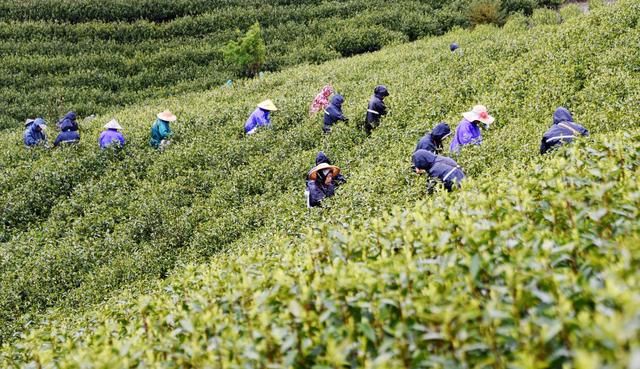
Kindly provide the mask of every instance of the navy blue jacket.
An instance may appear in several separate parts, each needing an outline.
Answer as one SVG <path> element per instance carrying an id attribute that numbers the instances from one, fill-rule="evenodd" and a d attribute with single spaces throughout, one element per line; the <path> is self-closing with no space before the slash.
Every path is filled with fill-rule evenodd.
<path id="1" fill-rule="evenodd" d="M 443 139 L 451 133 L 449 125 L 445 122 L 441 122 L 429 133 L 428 133 L 420 139 L 414 151 L 421 150 L 426 150 L 431 152 L 435 154 L 440 154 L 443 150 Z"/>
<path id="2" fill-rule="evenodd" d="M 543 135 L 540 148 L 540 153 L 543 154 L 566 143 L 572 142 L 576 137 L 589 135 L 588 129 L 579 124 L 574 122 L 571 113 L 566 108 L 560 107 L 553 113 L 553 124 L 545 134 Z"/>
<path id="3" fill-rule="evenodd" d="M 78 131 L 79 129 L 78 124 L 76 120 L 77 119 L 77 115 L 74 111 L 70 111 L 57 123 L 58 127 L 62 130 L 62 126 L 69 127 L 71 131 Z"/>
<path id="4" fill-rule="evenodd" d="M 72 122 L 69 120 L 63 120 L 60 127 L 62 131 L 57 137 L 54 143 L 54 146 L 58 146 L 63 143 L 76 143 L 80 141 L 80 136 L 77 130 L 73 130 L 74 127 Z"/>
<path id="5" fill-rule="evenodd" d="M 348 119 L 343 115 L 342 110 L 342 105 L 344 102 L 344 98 L 338 94 L 332 97 L 331 103 L 324 111 L 324 131 L 330 130 L 332 125 L 339 121 L 347 121 Z"/>
<path id="6" fill-rule="evenodd" d="M 371 129 L 376 127 L 379 123 L 381 115 L 382 116 L 387 114 L 386 106 L 383 101 L 386 96 L 389 96 L 389 93 L 385 86 L 379 85 L 374 90 L 374 94 L 370 100 L 367 110 L 365 125 L 366 133 L 370 133 Z"/>
<path id="7" fill-rule="evenodd" d="M 454 187 L 459 187 L 461 180 L 465 178 L 465 176 L 461 169 L 453 159 L 443 156 L 438 155 L 426 150 L 416 150 L 413 155 L 413 162 L 415 167 L 422 170 L 425 170 L 431 178 L 435 178 L 443 182 L 445 188 L 450 192 Z M 428 180 L 428 187 L 430 183 Z"/>
<path id="8" fill-rule="evenodd" d="M 315 181 L 308 179 L 306 183 L 307 190 L 309 193 L 309 203 L 311 207 L 321 206 L 321 202 L 324 198 L 333 196 L 335 194 L 335 190 L 337 186 L 346 182 L 345 177 L 340 174 L 334 178 L 328 186 L 324 183 L 326 178 L 323 171 L 319 171 Z M 329 165 L 333 165 L 330 160 L 323 152 L 319 152 L 316 158 L 316 166 L 325 163 Z"/>

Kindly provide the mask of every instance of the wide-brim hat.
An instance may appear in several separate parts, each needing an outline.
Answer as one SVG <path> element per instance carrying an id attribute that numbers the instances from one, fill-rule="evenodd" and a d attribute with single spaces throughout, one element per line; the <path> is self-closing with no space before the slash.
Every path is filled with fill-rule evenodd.
<path id="1" fill-rule="evenodd" d="M 479 121 L 486 124 L 491 124 L 494 122 L 495 118 L 488 114 L 487 108 L 482 105 L 475 105 L 471 111 L 466 112 L 462 114 L 464 118 L 471 122 L 475 121 Z"/>
<path id="2" fill-rule="evenodd" d="M 258 104 L 257 107 L 258 107 L 265 110 L 272 111 L 276 111 L 278 110 L 274 103 L 269 99 L 267 99 Z"/>
<path id="3" fill-rule="evenodd" d="M 106 124 L 105 124 L 104 128 L 108 129 L 112 129 L 121 130 L 123 129 L 119 123 L 116 119 L 113 119 Z"/>
<path id="4" fill-rule="evenodd" d="M 332 173 L 333 177 L 335 177 L 340 174 L 340 168 L 336 166 L 330 165 L 326 163 L 321 163 L 309 171 L 308 178 L 312 180 L 316 180 L 318 172 L 325 169 L 330 169 Z"/>
<path id="5" fill-rule="evenodd" d="M 24 124 L 24 126 L 26 126 L 34 122 L 36 120 L 34 119 L 29 119 L 31 118 L 27 119 L 26 120 Z"/>
<path id="6" fill-rule="evenodd" d="M 168 110 L 166 110 L 162 112 L 157 114 L 157 118 L 168 122 L 172 122 L 176 121 L 177 117 L 172 113 Z"/>

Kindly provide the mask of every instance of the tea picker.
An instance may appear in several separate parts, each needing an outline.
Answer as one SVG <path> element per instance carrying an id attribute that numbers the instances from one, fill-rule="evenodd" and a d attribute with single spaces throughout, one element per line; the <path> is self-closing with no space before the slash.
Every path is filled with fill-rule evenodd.
<path id="1" fill-rule="evenodd" d="M 568 109 L 559 106 L 553 114 L 553 123 L 547 132 L 543 135 L 540 148 L 540 155 L 544 154 L 554 149 L 567 143 L 571 143 L 575 138 L 590 135 L 587 129 L 574 121 L 572 116 Z"/>
<path id="2" fill-rule="evenodd" d="M 481 125 L 486 128 L 496 120 L 488 112 L 487 108 L 483 105 L 475 105 L 472 110 L 462 114 L 463 118 L 456 128 L 456 131 L 450 145 L 450 151 L 454 153 L 458 153 L 461 146 L 473 144 L 478 145 L 482 143 L 482 136 L 480 128 Z"/>
<path id="3" fill-rule="evenodd" d="M 446 122 L 441 122 L 437 124 L 431 132 L 429 132 L 419 140 L 414 151 L 420 150 L 421 149 L 429 151 L 435 154 L 441 154 L 443 151 L 443 142 L 445 138 L 451 135 L 451 130 L 449 126 Z"/>
<path id="4" fill-rule="evenodd" d="M 461 168 L 453 159 L 443 156 L 437 155 L 429 151 L 420 149 L 413 153 L 412 160 L 415 172 L 419 174 L 426 173 L 429 177 L 427 181 L 427 192 L 432 194 L 435 184 L 434 180 L 438 180 L 442 182 L 447 191 L 452 191 L 454 187 L 460 187 L 460 183 L 465 176 Z"/>
<path id="5" fill-rule="evenodd" d="M 244 128 L 246 134 L 249 135 L 254 134 L 261 127 L 267 127 L 271 125 L 270 113 L 278 110 L 274 103 L 269 99 L 267 99 L 258 104 L 255 110 L 251 114 L 245 123 Z"/>
<path id="6" fill-rule="evenodd" d="M 157 114 L 157 118 L 151 128 L 151 132 L 150 145 L 154 148 L 158 149 L 162 151 L 167 148 L 170 144 L 173 133 L 170 127 L 170 122 L 174 122 L 178 119 L 175 115 L 168 110 L 166 110 Z"/>
<path id="7" fill-rule="evenodd" d="M 122 147 L 126 142 L 123 135 L 120 131 L 123 129 L 119 123 L 116 119 L 113 119 L 104 126 L 105 130 L 99 135 L 98 142 L 101 149 L 104 149 L 110 146 Z"/>
<path id="8" fill-rule="evenodd" d="M 31 122 L 30 123 L 28 119 L 25 123 L 25 130 L 23 134 L 23 139 L 25 146 L 29 147 L 40 146 L 46 146 L 47 139 L 45 132 L 46 127 L 46 123 L 43 118 L 39 117 Z"/>
<path id="9" fill-rule="evenodd" d="M 346 117 L 345 117 L 342 111 L 342 105 L 344 102 L 344 98 L 341 94 L 337 94 L 332 97 L 331 102 L 328 107 L 324 111 L 323 133 L 327 134 L 331 133 L 332 127 L 335 124 L 340 120 L 346 123 L 350 120 Z"/>
<path id="10" fill-rule="evenodd" d="M 316 166 L 311 169 L 307 174 L 305 195 L 307 206 L 308 208 L 321 206 L 321 201 L 328 197 L 334 196 L 335 192 L 335 188 L 341 184 L 346 183 L 346 179 L 341 174 L 340 168 L 331 164 L 330 160 L 323 152 L 319 152 L 316 158 Z"/>
<path id="11" fill-rule="evenodd" d="M 371 98 L 368 105 L 365 119 L 364 128 L 367 136 L 371 134 L 372 130 L 376 128 L 380 123 L 381 117 L 387 114 L 387 108 L 384 102 L 385 97 L 389 96 L 389 93 L 387 89 L 384 85 L 377 85 L 374 90 L 374 94 Z"/>

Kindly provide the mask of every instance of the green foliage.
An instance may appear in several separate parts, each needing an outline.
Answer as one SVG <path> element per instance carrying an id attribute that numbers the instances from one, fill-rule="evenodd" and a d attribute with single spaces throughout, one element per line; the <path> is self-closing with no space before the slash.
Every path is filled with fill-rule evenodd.
<path id="1" fill-rule="evenodd" d="M 594 10 L 599 8 L 605 5 L 605 1 L 603 0 L 588 0 L 588 6 L 590 10 Z"/>
<path id="2" fill-rule="evenodd" d="M 535 9 L 531 18 L 531 23 L 533 26 L 554 25 L 558 24 L 562 21 L 560 15 L 557 11 L 549 9 Z"/>
<path id="3" fill-rule="evenodd" d="M 231 64 L 242 76 L 253 77 L 257 75 L 266 60 L 266 48 L 262 37 L 259 23 L 254 23 L 249 29 L 239 42 L 235 41 L 230 41 L 222 50 L 223 55 L 226 62 Z"/>
<path id="4" fill-rule="evenodd" d="M 514 14 L 508 18 L 506 22 L 502 28 L 507 32 L 516 32 L 523 31 L 529 28 L 529 18 L 528 18 L 521 14 Z"/>
<path id="5" fill-rule="evenodd" d="M 500 24 L 502 21 L 502 15 L 500 11 L 501 5 L 501 0 L 475 0 L 470 4 L 469 11 L 469 20 L 472 25 L 489 24 Z"/>
<path id="6" fill-rule="evenodd" d="M 559 10 L 561 18 L 564 21 L 575 18 L 580 16 L 584 13 L 583 12 L 579 5 L 575 4 L 571 4 L 564 6 Z"/>
<path id="7" fill-rule="evenodd" d="M 566 367 L 598 362 L 609 367 L 624 365 L 637 355 L 639 232 L 638 228 L 640 147 L 636 121 L 640 87 L 636 41 L 640 2 L 624 0 L 571 22 L 528 30 L 479 27 L 318 66 L 306 66 L 235 83 L 232 88 L 180 95 L 112 111 L 81 127 L 83 140 L 77 147 L 51 151 L 23 149 L 19 132 L 0 132 L 0 240 L 0 367 L 332 367 L 348 365 L 356 367 Z M 462 112 L 480 101 L 498 118 L 479 147 L 465 148 L 456 159 L 469 177 L 461 191 L 425 196 L 425 179 L 407 171 L 414 142 L 437 121 L 446 120 L 454 126 Z M 321 134 L 319 117 L 308 117 L 308 104 L 327 79 L 345 96 L 344 113 L 354 122 L 362 119 L 373 85 L 388 84 L 390 115 L 367 139 L 353 124 L 338 124 L 330 136 Z M 304 176 L 319 149 L 327 152 L 349 177 L 322 209 L 307 210 L 303 204 Z M 537 153 L 540 136 L 548 127 L 554 108 L 567 105 L 592 136 L 542 158 Z M 158 111 L 168 108 L 177 113 L 174 144 L 161 154 L 147 147 L 149 127 Z M 273 128 L 250 137 L 241 137 L 242 123 L 263 97 L 270 96 L 280 109 L 273 117 Z M 94 139 L 113 115 L 123 124 L 130 145 L 122 152 L 98 152 Z M 451 54 L 446 47 L 454 40 L 463 45 L 464 55 Z"/>

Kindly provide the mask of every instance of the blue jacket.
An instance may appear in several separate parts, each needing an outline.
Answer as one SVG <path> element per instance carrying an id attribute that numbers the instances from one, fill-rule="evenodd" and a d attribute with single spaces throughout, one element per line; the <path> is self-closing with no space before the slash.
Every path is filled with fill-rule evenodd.
<path id="1" fill-rule="evenodd" d="M 46 135 L 43 130 L 45 123 L 44 118 L 37 118 L 34 122 L 27 127 L 24 132 L 23 137 L 24 144 L 29 147 L 37 145 L 46 143 Z M 40 130 L 37 129 L 40 127 Z"/>
<path id="2" fill-rule="evenodd" d="M 435 178 L 443 182 L 445 188 L 450 192 L 454 187 L 459 187 L 461 180 L 465 178 L 465 175 L 459 166 L 453 159 L 443 156 L 438 155 L 426 150 L 417 150 L 413 155 L 413 162 L 415 167 L 426 171 L 431 178 Z M 430 183 L 428 180 L 428 190 L 430 190 Z"/>
<path id="3" fill-rule="evenodd" d="M 540 148 L 540 153 L 543 154 L 566 143 L 572 142 L 576 137 L 589 135 L 588 129 L 579 124 L 574 122 L 571 114 L 565 107 L 560 107 L 553 113 L 553 123 L 547 132 L 543 135 Z"/>
<path id="4" fill-rule="evenodd" d="M 58 127 L 62 130 L 63 125 L 64 127 L 70 127 L 69 130 L 74 131 L 78 131 L 79 129 L 78 124 L 76 120 L 77 119 L 77 115 L 74 111 L 70 111 L 57 123 Z"/>
<path id="5" fill-rule="evenodd" d="M 271 124 L 270 115 L 270 111 L 259 108 L 256 108 L 249 117 L 246 122 L 244 128 L 246 134 L 251 134 L 255 132 L 254 129 L 264 126 L 268 126 Z"/>
<path id="6" fill-rule="evenodd" d="M 455 153 L 459 152 L 461 146 L 471 144 L 478 144 L 478 145 L 482 143 L 482 136 L 480 128 L 477 123 L 471 122 L 465 118 L 463 118 L 457 127 L 456 132 L 451 142 L 450 147 L 450 151 Z"/>
<path id="7" fill-rule="evenodd" d="M 338 94 L 332 97 L 331 103 L 324 111 L 324 126 L 325 130 L 330 130 L 332 125 L 339 121 L 347 121 L 348 119 L 343 115 L 342 110 L 342 105 L 344 102 L 344 98 Z"/>
<path id="8" fill-rule="evenodd" d="M 421 150 L 426 150 L 431 152 L 435 154 L 440 154 L 443 150 L 443 139 L 451 133 L 449 125 L 445 122 L 441 122 L 429 133 L 428 133 L 420 139 L 414 151 Z"/>
<path id="9" fill-rule="evenodd" d="M 61 125 L 62 132 L 59 134 L 54 142 L 54 146 L 58 146 L 63 143 L 68 143 L 70 144 L 79 142 L 80 136 L 77 130 L 73 130 L 74 127 L 72 122 L 69 120 L 64 120 Z"/>
<path id="10" fill-rule="evenodd" d="M 125 142 L 124 136 L 120 132 L 115 129 L 107 129 L 101 133 L 98 139 L 98 142 L 101 149 L 104 149 L 111 145 L 114 145 L 120 147 L 124 146 Z"/>
<path id="11" fill-rule="evenodd" d="M 170 138 L 173 133 L 170 128 L 169 122 L 159 119 L 157 119 L 154 123 L 151 128 L 151 132 L 150 145 L 155 148 L 159 147 L 162 140 Z"/>
<path id="12" fill-rule="evenodd" d="M 371 129 L 376 127 L 379 123 L 381 115 L 382 116 L 387 114 L 386 106 L 383 101 L 385 97 L 389 96 L 389 93 L 385 86 L 381 85 L 374 88 L 374 94 L 370 100 L 367 110 L 366 118 L 365 123 L 365 130 L 370 134 Z"/>

